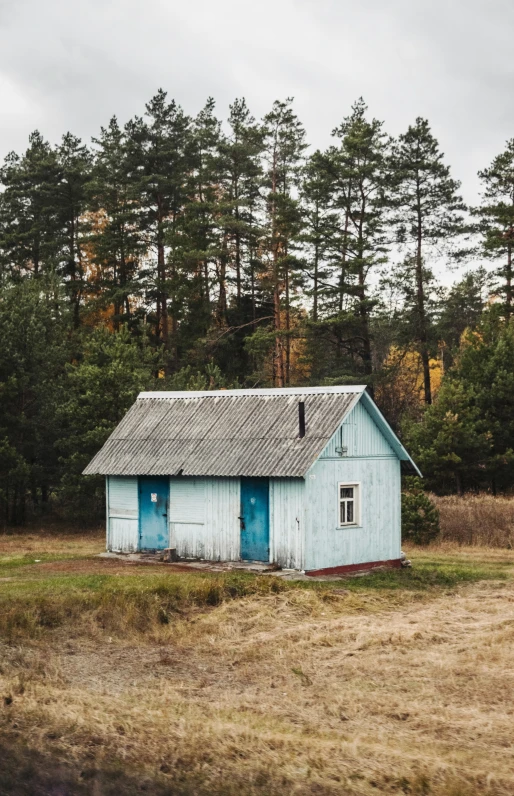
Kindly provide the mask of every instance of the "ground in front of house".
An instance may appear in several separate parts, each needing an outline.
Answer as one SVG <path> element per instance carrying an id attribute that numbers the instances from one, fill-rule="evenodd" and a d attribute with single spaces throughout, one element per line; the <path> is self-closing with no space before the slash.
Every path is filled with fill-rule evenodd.
<path id="1" fill-rule="evenodd" d="M 414 567 L 333 582 L 289 582 L 264 574 L 173 571 L 165 565 L 97 558 L 104 542 L 99 535 L 33 533 L 0 537 L 0 794 L 179 794 L 188 795 L 307 794 L 512 794 L 514 790 L 513 742 L 514 696 L 514 552 L 481 548 L 440 548 L 407 551 Z"/>

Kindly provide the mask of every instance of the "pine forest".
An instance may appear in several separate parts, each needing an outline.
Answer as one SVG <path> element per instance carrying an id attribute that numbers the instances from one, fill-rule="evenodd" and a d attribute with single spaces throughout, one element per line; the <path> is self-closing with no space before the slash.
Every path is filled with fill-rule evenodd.
<path id="1" fill-rule="evenodd" d="M 82 477 L 81 472 L 142 389 L 167 390 L 365 384 L 423 472 L 427 488 L 441 494 L 475 491 L 510 492 L 514 485 L 514 139 L 489 163 L 476 163 L 482 191 L 475 207 L 466 207 L 457 181 L 427 120 L 419 117 L 395 139 L 359 98 L 336 127 L 326 151 L 314 151 L 291 98 L 275 102 L 263 119 L 256 119 L 244 99 L 236 99 L 222 119 L 212 99 L 193 118 L 160 89 L 138 116 L 123 124 L 114 118 L 88 143 L 67 132 L 54 147 L 36 130 L 24 151 L 8 153 L 0 172 L 0 525 L 21 525 L 47 511 L 86 523 L 102 520 L 103 479 Z"/>

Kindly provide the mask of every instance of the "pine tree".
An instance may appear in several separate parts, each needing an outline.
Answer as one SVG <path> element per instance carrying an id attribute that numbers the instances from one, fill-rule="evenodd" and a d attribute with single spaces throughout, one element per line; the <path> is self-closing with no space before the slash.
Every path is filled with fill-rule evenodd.
<path id="1" fill-rule="evenodd" d="M 235 101 L 230 107 L 227 133 L 221 136 L 218 145 L 218 171 L 219 181 L 215 211 L 219 238 L 217 274 L 219 284 L 225 283 L 226 289 L 218 294 L 225 302 L 218 301 L 216 324 L 211 330 L 208 342 L 208 350 L 227 374 L 234 378 L 244 378 L 256 368 L 256 363 L 245 346 L 246 338 L 256 331 L 258 319 L 270 314 L 263 306 L 260 275 L 262 271 L 260 240 L 262 235 L 262 212 L 263 208 L 262 171 L 263 129 L 251 115 L 244 99 Z"/>
<path id="2" fill-rule="evenodd" d="M 501 280 L 495 291 L 503 297 L 504 314 L 509 319 L 513 310 L 514 288 L 513 256 L 514 250 L 514 138 L 507 142 L 505 151 L 495 158 L 489 168 L 479 172 L 483 188 L 482 201 L 481 205 L 472 211 L 478 219 L 478 230 L 481 235 L 481 253 L 487 258 L 503 261 L 495 275 Z"/>
<path id="3" fill-rule="evenodd" d="M 176 342 L 178 323 L 175 312 L 169 317 L 169 292 L 173 285 L 173 278 L 168 274 L 167 251 L 167 239 L 177 218 L 183 211 L 186 200 L 186 187 L 189 167 L 190 120 L 174 101 L 168 102 L 166 92 L 159 90 L 146 106 L 146 120 L 137 117 L 129 122 L 126 126 L 129 173 L 133 179 L 133 189 L 139 205 L 139 229 L 146 248 L 150 268 L 148 272 L 148 298 L 155 307 L 155 314 L 149 315 L 154 327 L 155 342 L 164 344 L 166 352 L 166 370 L 177 366 L 178 352 Z"/>
<path id="4" fill-rule="evenodd" d="M 419 118 L 396 142 L 391 163 L 394 193 L 392 220 L 397 230 L 397 242 L 407 247 L 410 257 L 405 261 L 413 271 L 416 287 L 416 308 L 417 318 L 416 339 L 423 365 L 424 397 L 427 404 L 432 402 L 430 367 L 430 332 L 426 309 L 427 297 L 426 274 L 432 273 L 426 264 L 428 257 L 435 252 L 439 254 L 449 250 L 450 245 L 463 231 L 463 214 L 465 207 L 458 193 L 459 183 L 450 176 L 450 169 L 443 161 L 444 155 L 440 152 L 438 143 L 432 134 L 428 121 Z"/>
<path id="5" fill-rule="evenodd" d="M 457 492 L 461 494 L 467 489 L 479 487 L 484 476 L 487 462 L 491 454 L 491 442 L 481 420 L 473 386 L 463 382 L 457 377 L 449 379 L 443 384 L 435 402 L 426 408 L 421 422 L 405 421 L 403 425 L 403 435 L 405 442 L 423 473 L 428 488 L 445 493 Z"/>
<path id="6" fill-rule="evenodd" d="M 332 176 L 329 157 L 318 150 L 309 158 L 302 176 L 301 190 L 302 210 L 302 232 L 300 238 L 305 250 L 307 281 L 311 287 L 306 289 L 306 294 L 312 296 L 312 321 L 317 324 L 323 296 L 332 291 L 329 284 L 331 270 L 327 262 L 328 254 L 334 231 L 337 227 L 337 215 L 332 206 Z"/>
<path id="7" fill-rule="evenodd" d="M 78 328 L 80 321 L 80 308 L 86 287 L 87 278 L 85 264 L 84 246 L 86 230 L 82 226 L 87 205 L 86 190 L 85 186 L 89 179 L 92 160 L 92 156 L 87 146 L 83 144 L 80 139 L 70 133 L 63 135 L 61 144 L 57 148 L 56 152 L 60 178 L 56 198 L 56 205 L 60 226 L 61 250 L 60 254 L 61 266 L 73 311 L 74 327 Z"/>
<path id="8" fill-rule="evenodd" d="M 190 312 L 195 323 L 193 330 L 199 336 L 205 335 L 210 323 L 211 297 L 211 287 L 216 283 L 217 293 L 214 316 L 216 324 L 222 327 L 226 322 L 227 298 L 227 257 L 226 242 L 220 229 L 219 217 L 222 212 L 223 196 L 220 187 L 220 171 L 219 148 L 221 134 L 219 121 L 214 114 L 215 104 L 213 99 L 209 98 L 205 106 L 194 120 L 192 128 L 192 167 L 189 180 L 189 193 L 191 200 L 187 207 L 187 233 L 190 238 L 191 256 L 194 281 Z"/>
<path id="9" fill-rule="evenodd" d="M 469 489 L 489 488 L 494 494 L 512 487 L 514 470 L 514 329 L 513 322 L 506 324 L 496 309 L 485 312 L 476 330 L 469 330 L 464 335 L 456 362 L 445 378 L 434 403 L 425 410 L 421 423 L 407 423 L 404 429 L 406 442 L 420 466 L 430 487 L 438 490 L 463 492 Z"/>
<path id="10" fill-rule="evenodd" d="M 329 153 L 333 175 L 332 202 L 339 216 L 339 225 L 332 238 L 332 261 L 339 272 L 337 289 L 338 299 L 338 310 L 342 314 L 344 297 L 348 296 L 350 313 L 349 343 L 361 362 L 364 375 L 369 380 L 373 369 L 370 330 L 370 318 L 375 302 L 370 295 L 369 284 L 370 274 L 387 261 L 387 241 L 385 231 L 385 197 L 387 177 L 387 158 L 390 140 L 383 130 L 383 123 L 375 119 L 367 120 L 367 107 L 362 97 L 352 107 L 352 112 L 332 134 L 341 140 L 339 148 L 332 148 Z"/>
<path id="11" fill-rule="evenodd" d="M 272 110 L 264 117 L 265 131 L 265 146 L 264 155 L 266 163 L 265 184 L 267 190 L 266 215 L 266 252 L 268 260 L 268 282 L 272 298 L 274 341 L 273 368 L 273 383 L 280 387 L 289 384 L 290 366 L 291 295 L 295 273 L 294 243 L 299 234 L 301 217 L 298 199 L 295 192 L 299 184 L 301 167 L 306 146 L 304 128 L 292 109 L 292 97 L 283 102 L 275 101 Z"/>
<path id="12" fill-rule="evenodd" d="M 453 374 L 474 393 L 474 403 L 480 418 L 481 428 L 491 442 L 491 452 L 483 472 L 494 494 L 498 490 L 506 490 L 513 483 L 514 465 L 514 327 L 512 319 L 508 324 L 500 316 L 496 307 L 485 313 L 481 322 L 475 331 L 471 331 L 465 335 Z"/>
<path id="13" fill-rule="evenodd" d="M 60 384 L 60 400 L 53 413 L 60 426 L 60 433 L 55 445 L 60 456 L 60 482 L 57 490 L 60 500 L 76 520 L 88 521 L 99 516 L 105 503 L 103 479 L 96 476 L 84 477 L 82 471 L 95 452 L 100 448 L 134 401 L 139 391 L 156 387 L 154 375 L 162 365 L 161 351 L 152 350 L 145 335 L 133 337 L 124 325 L 114 333 L 101 326 L 88 332 L 84 330 L 82 338 L 83 346 L 81 359 L 68 366 Z"/>
<path id="14" fill-rule="evenodd" d="M 260 231 L 259 218 L 262 207 L 262 174 L 263 130 L 251 114 L 244 99 L 238 99 L 231 105 L 228 123 L 230 132 L 220 141 L 220 150 L 222 181 L 225 198 L 225 216 L 224 221 L 231 257 L 232 269 L 234 274 L 236 305 L 240 307 L 246 280 L 250 289 L 253 321 L 257 318 L 256 256 Z"/>
<path id="15" fill-rule="evenodd" d="M 91 177 L 86 186 L 89 211 L 91 216 L 88 240 L 91 262 L 98 269 L 97 288 L 100 305 L 105 307 L 112 306 L 114 326 L 117 330 L 121 323 L 132 324 L 135 300 L 140 294 L 138 271 L 144 252 L 138 224 L 138 202 L 133 190 L 133 180 L 129 174 L 125 133 L 114 116 L 106 129 L 102 127 L 99 137 L 93 139 L 96 149 Z"/>
<path id="16" fill-rule="evenodd" d="M 0 172 L 0 180 L 4 189 L 0 194 L 0 263 L 3 274 L 19 277 L 30 274 L 36 277 L 42 272 L 53 270 L 58 264 L 60 241 L 60 224 L 56 204 L 56 199 L 60 178 L 56 154 L 37 130 L 29 136 L 29 146 L 22 158 L 13 152 L 8 155 Z"/>
<path id="17" fill-rule="evenodd" d="M 439 316 L 435 330 L 439 341 L 443 348 L 443 354 L 444 368 L 446 369 L 452 365 L 459 349 L 463 334 L 467 331 L 476 329 L 485 310 L 490 289 L 491 280 L 490 276 L 482 266 L 472 271 L 467 272 L 461 279 L 444 292 L 439 303 Z"/>
<path id="18" fill-rule="evenodd" d="M 67 317 L 55 276 L 41 274 L 37 280 L 31 278 L 3 287 L 0 303 L 0 439 L 0 522 L 18 524 L 25 522 L 27 503 L 31 503 L 34 510 L 41 504 L 46 505 L 51 491 L 59 482 L 58 454 L 55 445 L 62 430 L 56 418 L 56 407 L 64 395 L 58 387 L 69 355 Z"/>
<path id="19" fill-rule="evenodd" d="M 424 485 L 420 478 L 411 476 L 406 479 L 407 483 L 402 491 L 401 502 L 402 541 L 410 542 L 421 545 L 426 545 L 435 540 L 440 533 L 439 512 L 434 503 L 424 491 Z"/>

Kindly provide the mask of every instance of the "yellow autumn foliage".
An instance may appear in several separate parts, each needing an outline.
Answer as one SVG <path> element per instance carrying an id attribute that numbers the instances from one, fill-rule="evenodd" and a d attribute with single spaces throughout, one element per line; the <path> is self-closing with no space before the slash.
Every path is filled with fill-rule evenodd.
<path id="1" fill-rule="evenodd" d="M 413 408 L 420 407 L 424 404 L 423 368 L 420 354 L 414 349 L 403 349 L 396 346 L 392 346 L 383 364 L 384 370 L 389 376 L 376 387 L 376 398 L 394 420 L 397 413 L 399 417 L 409 407 Z M 439 358 L 430 359 L 432 397 L 436 396 L 440 388 L 444 372 L 444 368 L 442 356 L 443 346 L 441 346 Z"/>

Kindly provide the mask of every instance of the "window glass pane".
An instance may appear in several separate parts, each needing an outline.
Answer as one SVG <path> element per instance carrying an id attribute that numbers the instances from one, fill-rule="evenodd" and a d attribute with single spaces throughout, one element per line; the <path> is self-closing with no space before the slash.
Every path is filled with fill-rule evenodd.
<path id="1" fill-rule="evenodd" d="M 354 505 L 353 501 L 348 501 L 346 505 L 347 507 L 347 522 L 352 523 L 350 522 L 354 522 Z"/>
<path id="2" fill-rule="evenodd" d="M 341 487 L 341 499 L 346 498 L 353 498 L 353 494 L 354 490 L 353 487 Z"/>
<path id="3" fill-rule="evenodd" d="M 340 520 L 341 524 L 344 524 L 346 520 L 345 517 L 345 504 L 343 501 L 340 505 L 340 513 L 341 517 Z"/>

